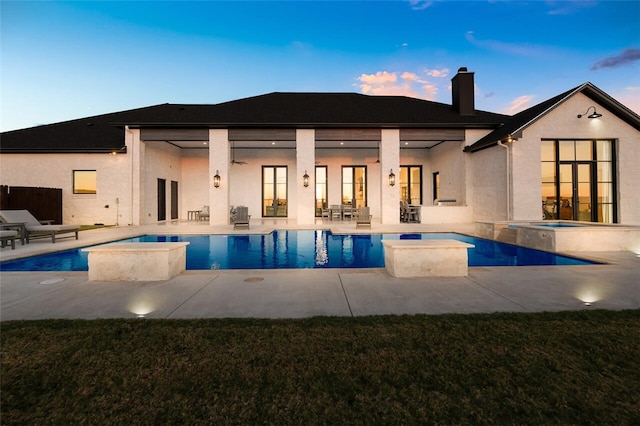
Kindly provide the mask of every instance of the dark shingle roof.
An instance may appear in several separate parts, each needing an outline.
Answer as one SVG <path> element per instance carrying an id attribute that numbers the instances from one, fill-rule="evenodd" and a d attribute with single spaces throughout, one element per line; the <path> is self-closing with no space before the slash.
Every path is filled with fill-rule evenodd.
<path id="1" fill-rule="evenodd" d="M 592 84 L 587 82 L 519 113 L 509 118 L 504 125 L 482 138 L 473 144 L 464 149 L 468 152 L 474 152 L 494 146 L 500 141 L 504 141 L 510 134 L 514 137 L 521 137 L 519 134 L 531 124 L 541 118 L 552 110 L 567 98 L 577 93 L 581 92 L 610 111 L 615 115 L 635 128 L 640 130 L 640 117 Z"/>
<path id="2" fill-rule="evenodd" d="M 164 104 L 142 108 L 2 133 L 0 137 L 0 152 L 109 152 L 122 147 L 124 139 L 124 126 L 139 127 L 195 127 L 206 128 L 237 127 L 348 127 L 453 128 L 495 128 L 506 121 L 509 116 L 481 111 L 472 116 L 462 116 L 455 112 L 450 105 L 401 96 L 370 96 L 352 93 L 291 93 L 275 92 L 273 93 L 210 105 L 184 104 Z"/>

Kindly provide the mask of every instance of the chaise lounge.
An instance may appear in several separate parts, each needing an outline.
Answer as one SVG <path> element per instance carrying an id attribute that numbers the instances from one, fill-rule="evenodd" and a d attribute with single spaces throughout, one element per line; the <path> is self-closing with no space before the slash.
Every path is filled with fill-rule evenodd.
<path id="1" fill-rule="evenodd" d="M 18 231 L 14 230 L 7 230 L 0 228 L 0 248 L 2 248 L 6 247 L 10 244 L 12 249 L 15 249 L 15 240 L 18 236 Z"/>
<path id="2" fill-rule="evenodd" d="M 63 234 L 75 234 L 76 241 L 78 238 L 79 225 L 67 225 L 43 224 L 37 219 L 27 210 L 0 210 L 0 219 L 2 222 L 16 224 L 24 224 L 23 231 L 27 244 L 30 238 L 47 237 L 51 238 L 52 243 L 56 243 L 56 236 Z"/>

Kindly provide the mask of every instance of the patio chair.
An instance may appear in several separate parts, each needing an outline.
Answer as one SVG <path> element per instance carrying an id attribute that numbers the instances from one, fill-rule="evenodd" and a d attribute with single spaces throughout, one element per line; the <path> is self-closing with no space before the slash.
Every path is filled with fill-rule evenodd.
<path id="1" fill-rule="evenodd" d="M 327 208 L 328 207 L 325 207 L 321 208 L 321 219 L 324 220 L 325 216 L 329 221 L 331 218 L 331 209 Z"/>
<path id="2" fill-rule="evenodd" d="M 409 209 L 407 201 L 402 200 L 401 202 L 400 200 L 400 221 L 403 222 L 408 222 L 409 218 Z"/>
<path id="3" fill-rule="evenodd" d="M 371 228 L 371 217 L 369 207 L 362 207 L 360 208 L 359 208 L 356 214 L 356 229 L 363 227 L 366 227 Z"/>
<path id="4" fill-rule="evenodd" d="M 27 210 L 0 210 L 0 220 L 5 223 L 24 224 L 26 242 L 29 243 L 29 238 L 50 237 L 53 243 L 56 243 L 56 235 L 67 234 L 75 234 L 75 239 L 78 240 L 78 232 L 80 227 L 77 225 L 65 225 L 43 224 L 37 219 Z M 46 223 L 51 221 L 42 221 Z"/>
<path id="5" fill-rule="evenodd" d="M 342 220 L 342 206 L 340 205 L 331 205 L 331 221 L 335 220 L 339 221 Z"/>
<path id="6" fill-rule="evenodd" d="M 198 220 L 209 220 L 210 216 L 209 206 L 207 205 L 205 205 L 200 211 L 198 216 Z"/>
<path id="7" fill-rule="evenodd" d="M 245 225 L 248 230 L 250 227 L 250 216 L 248 213 L 248 207 L 244 206 L 237 206 L 236 216 L 234 222 L 234 230 L 240 227 L 245 227 Z"/>
<path id="8" fill-rule="evenodd" d="M 347 204 L 342 206 L 342 212 L 344 220 L 348 219 L 350 222 L 353 218 L 354 214 L 354 209 L 352 205 L 351 204 Z"/>

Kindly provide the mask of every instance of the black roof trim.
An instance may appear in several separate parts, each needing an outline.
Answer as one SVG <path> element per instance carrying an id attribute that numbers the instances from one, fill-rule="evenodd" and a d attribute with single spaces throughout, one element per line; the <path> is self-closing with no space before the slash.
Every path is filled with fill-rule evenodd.
<path id="1" fill-rule="evenodd" d="M 462 116 L 455 112 L 451 105 L 401 96 L 372 96 L 354 93 L 312 93 L 275 92 L 212 105 L 202 104 L 165 104 L 101 115 L 2 133 L 0 140 L 0 152 L 108 152 L 121 147 L 125 137 L 125 127 L 136 128 L 152 127 L 157 128 L 331 128 L 466 128 L 489 129 L 495 128 L 507 120 L 508 116 L 478 110 L 473 116 Z"/>
<path id="2" fill-rule="evenodd" d="M 469 146 L 465 147 L 464 151 L 473 153 L 496 145 L 510 136 L 516 137 L 529 126 L 553 110 L 557 106 L 569 98 L 577 93 L 582 93 L 599 104 L 625 122 L 640 131 L 640 116 L 625 106 L 591 83 L 587 82 L 519 113 L 513 116 L 502 126 Z"/>

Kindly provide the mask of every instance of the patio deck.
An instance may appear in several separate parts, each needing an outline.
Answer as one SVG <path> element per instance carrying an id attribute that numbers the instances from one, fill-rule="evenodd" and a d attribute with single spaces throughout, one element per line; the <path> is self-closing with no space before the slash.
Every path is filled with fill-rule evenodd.
<path id="1" fill-rule="evenodd" d="M 382 268 L 369 269 L 243 270 L 187 271 L 167 281 L 151 282 L 89 282 L 87 272 L 0 272 L 0 320 L 59 318 L 131 318 L 143 315 L 147 318 L 202 318 L 225 317 L 286 318 L 320 316 L 351 316 L 397 314 L 425 314 L 499 312 L 524 312 L 592 309 L 640 309 L 640 257 L 634 252 L 580 252 L 571 254 L 608 263 L 603 265 L 575 266 L 495 267 L 470 267 L 468 277 L 394 278 Z M 80 240 L 62 239 L 54 245 L 44 240 L 36 240 L 25 246 L 17 244 L 15 250 L 5 248 L 0 251 L 0 261 L 101 243 L 150 233 L 171 234 L 254 234 L 267 233 L 274 229 L 307 229 L 311 227 L 293 225 L 282 219 L 252 220 L 251 230 L 233 231 L 233 225 L 211 226 L 205 223 L 177 222 L 137 227 L 112 227 L 80 232 Z M 335 223 L 317 223 L 314 229 L 330 229 L 334 232 L 369 233 L 396 232 L 458 232 L 474 235 L 474 224 L 448 225 L 403 224 L 390 226 L 373 223 L 371 230 L 355 230 L 355 222 Z"/>

